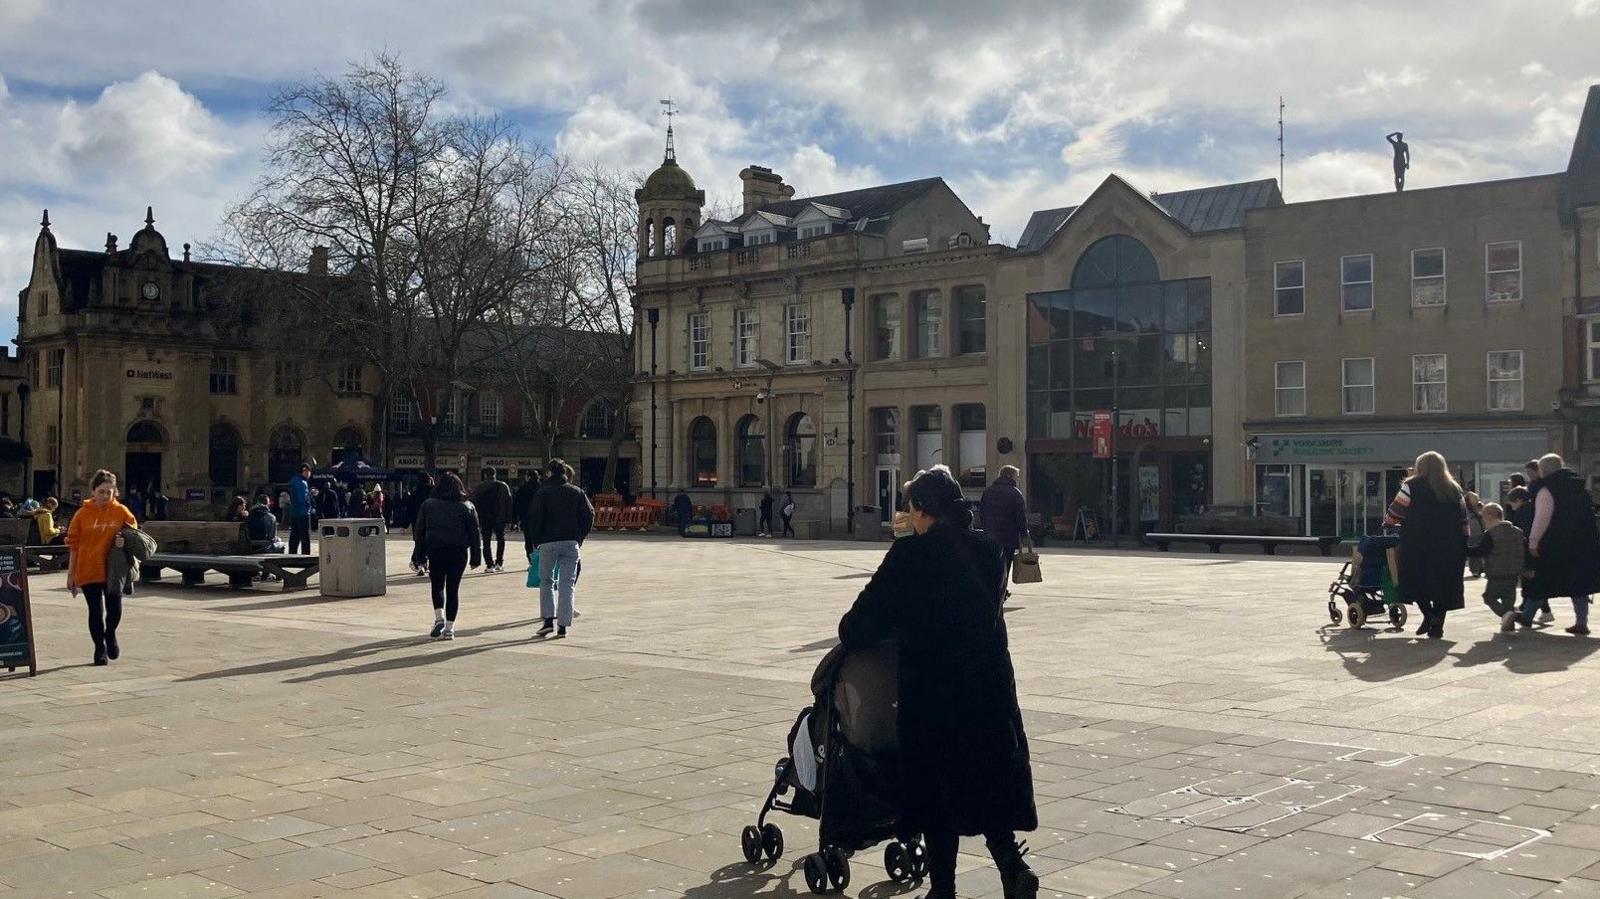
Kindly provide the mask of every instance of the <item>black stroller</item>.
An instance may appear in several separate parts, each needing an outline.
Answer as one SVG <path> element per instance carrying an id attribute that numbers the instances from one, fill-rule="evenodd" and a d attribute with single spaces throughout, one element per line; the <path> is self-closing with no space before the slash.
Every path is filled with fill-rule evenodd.
<path id="1" fill-rule="evenodd" d="M 765 819 L 774 810 L 820 820 L 819 849 L 804 859 L 805 882 L 814 894 L 844 890 L 850 882 L 849 856 L 885 840 L 884 870 L 896 884 L 920 880 L 927 872 L 926 850 L 920 836 L 897 832 L 898 742 L 896 719 L 898 647 L 890 641 L 870 650 L 848 653 L 838 646 L 824 658 L 812 678 L 813 705 L 801 712 L 787 738 L 788 754 L 775 765 L 775 782 L 754 824 L 743 828 L 741 839 L 743 854 L 748 863 L 779 859 L 784 849 L 782 829 Z"/>

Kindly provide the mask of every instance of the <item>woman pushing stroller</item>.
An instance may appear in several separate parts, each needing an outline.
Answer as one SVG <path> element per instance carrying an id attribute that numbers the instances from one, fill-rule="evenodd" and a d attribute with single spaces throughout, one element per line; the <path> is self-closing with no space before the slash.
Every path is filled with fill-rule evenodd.
<path id="1" fill-rule="evenodd" d="M 838 627 L 845 649 L 866 649 L 889 637 L 900 645 L 898 725 L 901 762 L 901 830 L 924 833 L 931 885 L 928 899 L 954 899 L 958 836 L 983 834 L 1000 873 L 1005 899 L 1035 899 L 1040 881 L 1023 858 L 1025 846 L 1016 842 L 1014 832 L 1035 830 L 1037 823 L 1028 747 L 1019 708 L 1002 607 L 1005 575 L 1003 553 L 997 542 L 971 530 L 972 515 L 949 468 L 939 465 L 914 477 L 907 491 L 912 536 L 893 543 L 880 566 Z"/>

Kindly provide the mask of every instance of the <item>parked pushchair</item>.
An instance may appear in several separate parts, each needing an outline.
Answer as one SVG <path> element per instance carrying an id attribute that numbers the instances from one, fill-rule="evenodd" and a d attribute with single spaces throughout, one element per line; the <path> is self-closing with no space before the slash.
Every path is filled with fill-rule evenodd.
<path id="1" fill-rule="evenodd" d="M 1386 615 L 1394 629 L 1402 629 L 1407 619 L 1406 605 L 1400 602 L 1387 566 L 1385 564 L 1382 584 L 1366 585 L 1359 582 L 1359 571 L 1352 575 L 1353 562 L 1347 560 L 1342 567 L 1339 576 L 1328 588 L 1328 612 L 1331 622 L 1336 625 L 1345 620 L 1351 629 L 1360 629 L 1372 618 Z"/>
<path id="2" fill-rule="evenodd" d="M 920 835 L 899 833 L 898 822 L 897 645 L 889 641 L 870 650 L 849 652 L 838 646 L 823 658 L 812 678 L 813 704 L 800 713 L 786 740 L 788 754 L 775 764 L 775 782 L 754 824 L 744 828 L 741 835 L 742 852 L 747 862 L 776 861 L 784 851 L 783 831 L 765 818 L 775 810 L 819 820 L 819 848 L 803 860 L 806 885 L 816 895 L 845 889 L 850 881 L 850 855 L 888 839 L 883 858 L 885 872 L 896 884 L 921 880 L 927 873 L 927 854 Z"/>

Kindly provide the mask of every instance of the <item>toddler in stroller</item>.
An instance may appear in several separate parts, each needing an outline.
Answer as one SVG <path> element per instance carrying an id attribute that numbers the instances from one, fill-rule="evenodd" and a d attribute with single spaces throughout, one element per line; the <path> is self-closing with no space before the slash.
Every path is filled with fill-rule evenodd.
<path id="1" fill-rule="evenodd" d="M 1406 607 L 1399 599 L 1396 585 L 1399 537 L 1379 532 L 1363 538 L 1353 552 L 1351 560 L 1344 564 L 1338 577 L 1329 587 L 1328 611 L 1330 619 L 1335 625 L 1346 619 L 1350 628 L 1360 630 L 1371 616 L 1386 615 L 1394 629 L 1403 628 L 1407 617 Z M 1342 601 L 1344 610 L 1339 609 Z"/>
<path id="2" fill-rule="evenodd" d="M 887 839 L 883 861 L 886 873 L 896 884 L 920 880 L 927 872 L 927 854 L 919 835 L 897 834 L 899 774 L 896 712 L 898 647 L 887 641 L 870 650 L 849 652 L 838 646 L 823 658 L 812 678 L 813 704 L 801 712 L 787 738 L 788 754 L 777 762 L 774 783 L 754 825 L 744 827 L 741 837 L 743 855 L 752 864 L 781 857 L 784 846 L 782 830 L 765 818 L 773 809 L 819 820 L 819 849 L 804 859 L 805 880 L 813 894 L 845 890 L 850 881 L 849 856 Z"/>

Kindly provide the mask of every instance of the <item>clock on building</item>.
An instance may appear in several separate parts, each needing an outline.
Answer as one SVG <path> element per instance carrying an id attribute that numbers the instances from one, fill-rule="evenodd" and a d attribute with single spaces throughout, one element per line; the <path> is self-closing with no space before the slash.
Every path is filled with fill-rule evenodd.
<path id="1" fill-rule="evenodd" d="M 153 301 L 158 299 L 160 295 L 160 289 L 156 282 L 152 281 L 145 281 L 141 288 L 141 295 L 146 300 Z"/>

